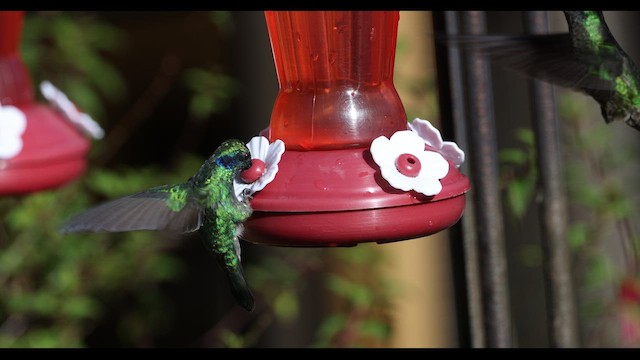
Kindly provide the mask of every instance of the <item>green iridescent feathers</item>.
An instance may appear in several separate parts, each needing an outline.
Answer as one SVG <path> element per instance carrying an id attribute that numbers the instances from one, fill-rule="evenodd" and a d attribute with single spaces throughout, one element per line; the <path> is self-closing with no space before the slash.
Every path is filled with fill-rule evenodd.
<path id="1" fill-rule="evenodd" d="M 458 44 L 464 48 L 477 50 L 503 66 L 524 75 L 547 81 L 560 86 L 582 92 L 592 97 L 600 104 L 603 117 L 607 123 L 617 119 L 640 131 L 640 74 L 635 64 L 619 45 L 611 33 L 601 11 L 564 11 L 569 28 L 569 33 L 559 34 L 524 35 L 465 35 L 445 37 L 444 41 L 450 44 Z"/>
<path id="2" fill-rule="evenodd" d="M 62 227 L 61 232 L 96 231 L 104 231 L 117 232 L 139 230 L 168 230 L 178 232 L 188 232 L 200 230 L 206 247 L 216 258 L 220 266 L 226 273 L 233 293 L 239 304 L 251 312 L 254 306 L 254 300 L 245 278 L 241 264 L 239 238 L 243 223 L 253 212 L 248 202 L 236 199 L 233 182 L 237 175 L 251 166 L 251 153 L 244 143 L 239 140 L 228 140 L 219 146 L 209 159 L 205 161 L 196 174 L 183 184 L 160 186 L 111 201 L 88 210 L 72 218 Z"/>
<path id="3" fill-rule="evenodd" d="M 244 143 L 238 140 L 230 140 L 223 143 L 201 167 L 195 175 L 183 184 L 160 186 L 131 195 L 113 200 L 88 210 L 72 218 L 61 227 L 61 232 L 98 231 L 118 232 L 140 230 L 166 230 L 180 232 L 190 232 L 199 229 L 203 222 L 203 211 L 205 207 L 215 208 L 221 204 L 234 207 L 240 205 L 233 195 L 233 177 L 241 170 L 250 165 L 250 154 Z"/>
<path id="4" fill-rule="evenodd" d="M 67 222 L 62 228 L 61 232 L 100 231 L 118 232 L 140 230 L 166 230 L 180 232 L 189 232 L 197 230 L 202 225 L 202 207 L 192 199 L 186 185 L 181 184 L 173 186 L 162 186 L 111 201 L 88 210 L 76 216 Z"/>

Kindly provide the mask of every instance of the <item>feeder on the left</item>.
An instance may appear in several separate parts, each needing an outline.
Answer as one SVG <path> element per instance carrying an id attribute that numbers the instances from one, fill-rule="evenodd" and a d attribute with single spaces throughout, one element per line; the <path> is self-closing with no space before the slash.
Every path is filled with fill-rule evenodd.
<path id="1" fill-rule="evenodd" d="M 87 154 L 90 148 L 90 141 L 78 127 L 68 110 L 59 104 L 65 103 L 36 103 L 32 80 L 19 52 L 24 16 L 23 11 L 0 11 L 0 196 L 26 194 L 61 186 L 79 177 L 85 171 Z M 60 97 L 69 104 L 68 99 L 54 87 L 47 83 L 49 93 Z M 86 116 L 73 107 L 70 112 Z"/>

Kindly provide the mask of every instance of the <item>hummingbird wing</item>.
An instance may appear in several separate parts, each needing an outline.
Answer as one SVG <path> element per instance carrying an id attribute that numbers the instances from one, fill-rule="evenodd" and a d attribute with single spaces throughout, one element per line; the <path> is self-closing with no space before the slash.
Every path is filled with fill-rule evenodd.
<path id="1" fill-rule="evenodd" d="M 597 54 L 575 48 L 568 32 L 559 34 L 527 35 L 447 35 L 441 39 L 446 43 L 452 45 L 458 44 L 464 49 L 474 49 L 487 56 L 497 63 L 520 74 L 549 82 L 564 87 L 589 93 L 590 90 L 598 91 L 612 91 L 615 85 L 613 79 L 623 71 L 620 56 L 615 52 L 604 52 Z"/>
<path id="2" fill-rule="evenodd" d="M 166 230 L 180 232 L 191 232 L 197 230 L 202 224 L 202 216 L 203 208 L 199 205 L 186 184 L 169 186 L 161 186 L 110 201 L 81 213 L 72 218 L 63 225 L 60 231 L 64 233 L 86 231 L 97 232 L 101 231 L 120 232 L 138 230 Z"/>

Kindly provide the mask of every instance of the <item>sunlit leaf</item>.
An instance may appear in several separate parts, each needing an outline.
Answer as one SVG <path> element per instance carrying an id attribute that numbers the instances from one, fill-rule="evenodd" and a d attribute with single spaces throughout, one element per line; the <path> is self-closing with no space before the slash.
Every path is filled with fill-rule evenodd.
<path id="1" fill-rule="evenodd" d="M 362 335 L 382 340 L 386 339 L 390 336 L 391 332 L 390 326 L 386 323 L 381 321 L 375 320 L 367 320 L 369 319 L 363 321 L 360 327 L 360 331 L 362 332 Z"/>
<path id="2" fill-rule="evenodd" d="M 315 345 L 317 347 L 324 347 L 328 346 L 332 338 L 342 330 L 346 324 L 347 319 L 345 315 L 337 313 L 339 314 L 333 314 L 325 318 L 321 324 L 317 332 L 317 337 Z"/>
<path id="3" fill-rule="evenodd" d="M 586 277 L 586 282 L 591 286 L 601 286 L 611 281 L 611 276 L 613 275 L 610 262 L 606 256 L 601 255 L 594 258 L 587 270 L 585 275 Z"/>
<path id="4" fill-rule="evenodd" d="M 589 239 L 589 229 L 586 223 L 577 222 L 572 224 L 568 228 L 567 232 L 567 236 L 569 243 L 570 247 L 575 250 L 578 250 L 584 247 L 588 243 Z"/>
<path id="5" fill-rule="evenodd" d="M 529 158 L 527 153 L 519 149 L 502 149 L 499 153 L 499 160 L 504 163 L 512 163 L 518 165 L 523 165 L 528 162 Z"/>
<path id="6" fill-rule="evenodd" d="M 343 297 L 359 307 L 365 307 L 370 305 L 373 300 L 373 295 L 371 291 L 368 287 L 350 281 L 342 277 L 335 275 L 330 275 L 327 279 L 327 287 L 339 296 Z"/>
<path id="7" fill-rule="evenodd" d="M 91 297 L 85 296 L 73 296 L 65 298 L 61 305 L 62 305 L 61 314 L 70 318 L 84 319 L 89 318 L 95 318 L 97 315 L 101 307 L 99 303 Z"/>
<path id="8" fill-rule="evenodd" d="M 532 198 L 534 187 L 535 189 L 535 180 L 531 178 L 524 178 L 522 179 L 514 179 L 507 184 L 507 198 L 510 211 L 518 218 L 522 218 L 527 210 Z"/>
<path id="9" fill-rule="evenodd" d="M 529 129 L 520 128 L 516 130 L 516 135 L 515 137 L 524 144 L 531 148 L 532 147 L 534 146 L 535 142 L 535 137 L 533 131 Z"/>
<path id="10" fill-rule="evenodd" d="M 297 296 L 291 291 L 282 291 L 275 299 L 273 303 L 273 307 L 274 311 L 278 317 L 286 321 L 291 321 L 298 316 L 299 312 L 299 304 Z"/>

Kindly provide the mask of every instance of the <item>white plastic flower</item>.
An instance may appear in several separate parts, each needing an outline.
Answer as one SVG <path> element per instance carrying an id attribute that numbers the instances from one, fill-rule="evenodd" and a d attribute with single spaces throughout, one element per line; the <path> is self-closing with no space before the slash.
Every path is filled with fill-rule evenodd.
<path id="1" fill-rule="evenodd" d="M 405 191 L 413 190 L 428 196 L 436 195 L 443 189 L 439 180 L 445 177 L 449 170 L 449 163 L 437 152 L 425 150 L 424 141 L 411 130 L 397 131 L 389 138 L 381 136 L 373 140 L 370 149 L 373 159 L 380 168 L 382 177 L 393 187 Z"/>
<path id="2" fill-rule="evenodd" d="M 104 131 L 96 121 L 89 115 L 79 111 L 73 102 L 71 102 L 65 94 L 48 81 L 43 81 L 40 85 L 40 89 L 43 96 L 75 126 L 84 133 L 96 139 L 101 139 L 104 135 Z"/>
<path id="3" fill-rule="evenodd" d="M 435 149 L 447 159 L 451 161 L 459 168 L 465 160 L 465 154 L 458 146 L 455 142 L 447 141 L 443 141 L 440 131 L 432 125 L 429 121 L 417 118 L 416 118 L 409 124 L 409 128 L 424 140 L 425 143 Z"/>
<path id="4" fill-rule="evenodd" d="M 19 109 L 13 106 L 4 106 L 0 105 L 0 159 L 9 159 L 19 154 L 23 147 L 22 134 L 26 131 L 27 121 L 25 114 Z"/>
<path id="5" fill-rule="evenodd" d="M 285 145 L 283 141 L 277 140 L 270 144 L 268 139 L 263 136 L 255 136 L 247 144 L 252 156 L 252 164 L 251 168 L 240 173 L 234 180 L 234 186 L 235 194 L 238 200 L 242 201 L 254 193 L 261 190 L 274 179 L 279 169 L 278 164 L 285 149 Z"/>

